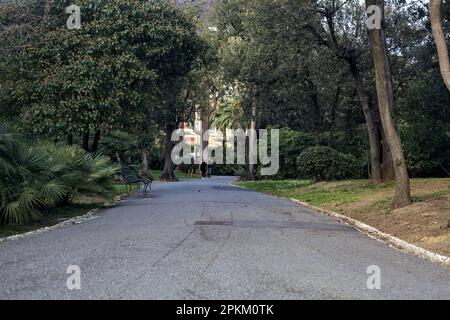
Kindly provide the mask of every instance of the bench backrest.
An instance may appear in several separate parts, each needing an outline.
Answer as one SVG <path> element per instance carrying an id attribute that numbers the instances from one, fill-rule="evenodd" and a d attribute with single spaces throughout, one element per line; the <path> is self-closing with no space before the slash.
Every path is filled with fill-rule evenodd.
<path id="1" fill-rule="evenodd" d="M 131 167 L 126 165 L 122 165 L 121 169 L 121 173 L 122 177 L 125 181 L 134 181 L 138 179 L 139 179 L 137 173 L 134 168 Z"/>

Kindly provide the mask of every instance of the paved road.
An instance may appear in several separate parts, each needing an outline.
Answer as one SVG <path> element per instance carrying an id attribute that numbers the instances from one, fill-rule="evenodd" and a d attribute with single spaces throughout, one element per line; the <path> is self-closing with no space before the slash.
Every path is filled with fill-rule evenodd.
<path id="1" fill-rule="evenodd" d="M 187 181 L 174 184 L 157 184 L 152 199 L 135 199 L 103 212 L 94 220 L 15 241 L 0 243 L 0 299 L 22 298 L 31 299 L 278 299 L 450 299 L 450 269 L 396 251 L 330 218 L 273 197 L 251 192 L 228 185 L 229 179 L 223 178 L 210 181 Z M 81 269 L 81 290 L 69 291 L 66 286 L 68 265 L 78 265 Z M 367 268 L 372 265 L 380 266 L 382 274 L 381 290 L 367 290 Z"/>

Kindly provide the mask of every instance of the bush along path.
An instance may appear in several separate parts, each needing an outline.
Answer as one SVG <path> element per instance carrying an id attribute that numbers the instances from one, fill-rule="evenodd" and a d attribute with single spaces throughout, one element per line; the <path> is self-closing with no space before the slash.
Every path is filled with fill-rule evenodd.
<path id="1" fill-rule="evenodd" d="M 118 171 L 118 167 L 110 163 L 109 158 L 101 155 L 95 155 L 89 154 L 77 147 L 46 143 L 26 143 L 19 137 L 1 129 L 0 134 L 0 236 L 36 228 L 38 226 L 54 223 L 61 219 L 78 215 L 102 205 L 115 194 L 114 177 Z"/>

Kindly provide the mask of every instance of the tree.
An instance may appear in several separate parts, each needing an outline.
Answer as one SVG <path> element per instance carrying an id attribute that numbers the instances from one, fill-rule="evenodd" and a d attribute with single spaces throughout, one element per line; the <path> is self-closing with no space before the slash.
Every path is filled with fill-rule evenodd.
<path id="1" fill-rule="evenodd" d="M 380 134 L 380 129 L 376 119 L 376 111 L 371 103 L 371 100 L 365 88 L 362 66 L 364 59 L 364 38 L 361 33 L 364 29 L 362 26 L 360 6 L 355 2 L 353 10 L 345 10 L 346 2 L 333 0 L 331 1 L 321 1 L 311 7 L 309 11 L 313 13 L 313 17 L 319 17 L 319 20 L 312 20 L 303 27 L 308 30 L 316 40 L 319 45 L 324 46 L 333 51 L 336 56 L 346 62 L 351 74 L 366 122 L 370 144 L 371 166 L 371 171 L 372 181 L 377 184 L 381 182 L 384 176 L 389 178 L 389 174 L 383 172 L 383 168 L 389 170 L 387 166 L 382 166 L 383 159 L 388 159 L 388 157 L 382 155 L 382 150 L 388 154 L 387 148 L 382 149 L 381 145 L 382 138 Z M 338 19 L 348 22 L 343 24 L 336 22 Z M 356 26 L 351 28 L 348 24 L 353 24 Z"/>
<path id="2" fill-rule="evenodd" d="M 32 42 L 19 52 L 16 65 L 20 65 L 19 81 L 13 83 L 17 106 L 20 113 L 23 131 L 57 140 L 67 139 L 70 145 L 75 137 L 81 137 L 83 149 L 96 152 L 101 133 L 127 124 L 126 122 L 135 123 L 148 105 L 147 100 L 157 76 L 155 69 L 149 62 L 157 58 L 160 48 L 151 41 L 159 36 L 162 27 L 155 23 L 161 16 L 157 4 L 138 0 L 129 1 L 115 0 L 107 2 L 96 0 L 85 0 L 79 2 L 83 15 L 83 25 L 81 30 L 68 30 L 61 15 L 67 5 L 67 1 L 47 1 L 45 25 L 35 34 Z M 88 143 L 94 132 L 92 144 Z"/>
<path id="3" fill-rule="evenodd" d="M 441 5 L 443 0 L 430 0 L 429 7 L 429 12 L 431 24 L 436 46 L 441 70 L 442 77 L 446 85 L 448 90 L 450 91 L 450 63 L 449 54 L 441 18 Z"/>
<path id="4" fill-rule="evenodd" d="M 40 29 L 34 36 L 34 40 L 21 51 L 13 65 L 20 71 L 16 76 L 11 93 L 16 96 L 15 101 L 24 131 L 58 140 L 66 139 L 70 142 L 79 137 L 85 150 L 96 151 L 101 133 L 116 129 L 133 132 L 139 130 L 145 134 L 149 132 L 148 126 L 155 124 L 171 134 L 185 116 L 183 92 L 185 76 L 199 65 L 199 57 L 207 45 L 198 36 L 195 24 L 175 6 L 167 1 L 121 0 L 104 1 L 96 0 L 82 0 L 78 3 L 82 12 L 82 29 L 68 31 L 62 14 L 68 2 L 64 0 L 47 2 L 45 27 Z M 167 154 L 172 151 L 169 144 Z"/>
<path id="5" fill-rule="evenodd" d="M 174 6 L 164 1 L 159 4 L 164 13 L 164 19 L 160 22 L 165 28 L 160 32 L 161 45 L 164 49 L 153 63 L 158 69 L 158 94 L 153 97 L 152 102 L 155 121 L 165 134 L 164 171 L 161 177 L 162 180 L 171 181 L 177 180 L 174 171 L 171 154 L 175 143 L 171 140 L 173 131 L 179 128 L 181 123 L 187 120 L 196 108 L 192 103 L 193 90 L 189 86 L 188 77 L 192 71 L 199 69 L 207 63 L 209 56 L 209 46 L 197 32 L 196 24 L 188 16 Z"/>
<path id="6" fill-rule="evenodd" d="M 217 128 L 223 131 L 229 128 L 241 128 L 245 127 L 243 110 L 239 100 L 235 98 L 228 99 L 223 99 L 219 101 L 219 106 L 214 112 L 212 116 L 213 118 L 212 125 Z"/>
<path id="7" fill-rule="evenodd" d="M 91 155 L 76 147 L 48 144 L 24 143 L 17 135 L 13 135 L 0 127 L 0 223 L 21 224 L 37 217 L 46 209 L 59 206 L 68 202 L 78 193 L 94 193 L 111 192 L 113 188 L 113 180 L 118 168 L 110 164 L 108 158 L 100 155 Z"/>
<path id="8" fill-rule="evenodd" d="M 254 0 L 249 1 L 239 0 L 225 0 L 217 4 L 215 15 L 212 20 L 212 23 L 217 30 L 221 45 L 219 50 L 220 54 L 220 63 L 222 67 L 225 84 L 231 87 L 237 82 L 244 85 L 240 93 L 243 100 L 242 106 L 247 124 L 244 129 L 249 129 L 249 134 L 247 138 L 247 155 L 246 160 L 247 174 L 246 178 L 253 181 L 256 177 L 256 167 L 249 158 L 250 154 L 250 147 L 254 144 L 249 142 L 257 139 L 255 133 L 261 119 L 263 94 L 265 90 L 268 90 L 273 79 L 271 71 L 273 67 L 272 55 L 272 51 L 259 40 L 256 33 L 258 27 L 252 18 L 257 14 L 257 10 L 258 2 Z"/>
<path id="9" fill-rule="evenodd" d="M 285 108 L 292 103 L 292 112 L 297 113 L 303 127 L 318 133 L 327 129 L 327 123 L 336 121 L 337 107 L 341 99 L 345 97 L 343 79 L 352 78 L 365 120 L 367 127 L 370 145 L 372 179 L 377 184 L 383 179 L 389 179 L 389 150 L 381 145 L 383 140 L 375 104 L 366 85 L 365 76 L 370 66 L 366 48 L 366 34 L 363 27 L 364 8 L 357 3 L 352 4 L 347 1 L 276 1 L 272 0 L 250 1 L 244 6 L 247 10 L 236 9 L 237 13 L 232 14 L 234 8 L 231 4 L 240 2 L 228 0 L 226 10 L 221 11 L 221 17 L 228 17 L 228 23 L 222 30 L 236 30 L 242 34 L 243 46 L 248 45 L 251 59 L 246 59 L 246 55 L 238 50 L 238 60 L 242 67 L 232 69 L 247 74 L 249 79 L 256 79 L 258 98 L 254 100 L 266 105 L 266 110 Z M 270 109 L 265 101 L 274 101 Z M 323 72 L 320 76 L 316 75 L 319 69 Z M 352 99 L 354 95 L 352 91 L 348 96 Z M 342 72 L 345 67 L 351 72 Z M 261 115 L 261 106 L 256 114 Z M 278 118 L 284 119 L 283 115 L 279 113 Z M 325 68 L 321 69 L 323 65 L 327 66 L 329 73 Z"/>
<path id="10" fill-rule="evenodd" d="M 394 102 L 393 87 L 390 63 L 387 54 L 384 30 L 384 18 L 381 19 L 381 29 L 369 29 L 369 36 L 372 44 L 376 81 L 379 109 L 382 123 L 387 142 L 391 151 L 394 163 L 396 186 L 395 196 L 392 205 L 393 208 L 401 208 L 410 205 L 412 202 L 410 191 L 410 183 L 407 169 L 400 138 L 398 134 L 392 117 L 392 113 Z M 371 6 L 378 6 L 381 10 L 382 16 L 384 16 L 384 0 L 366 0 L 367 9 Z"/>
<path id="11" fill-rule="evenodd" d="M 44 26 L 43 22 L 44 4 L 42 1 L 29 1 L 25 2 L 17 0 L 7 0 L 0 3 L 0 108 L 1 110 L 0 117 L 3 121 L 7 121 L 11 128 L 17 128 L 17 119 L 20 113 L 17 98 L 23 93 L 15 91 L 20 88 L 19 83 L 27 82 L 29 78 L 24 76 L 24 66 L 20 62 L 19 55 L 25 48 L 29 48 L 35 40 L 36 34 L 42 31 Z"/>

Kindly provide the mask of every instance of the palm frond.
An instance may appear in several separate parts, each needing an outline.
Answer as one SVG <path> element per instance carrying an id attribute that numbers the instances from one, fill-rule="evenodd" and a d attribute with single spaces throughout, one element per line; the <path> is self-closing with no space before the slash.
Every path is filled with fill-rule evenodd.
<path id="1" fill-rule="evenodd" d="M 49 143 L 28 145 L 18 140 L 14 140 L 12 136 L 4 135 L 0 130 L 0 222 L 15 224 L 22 224 L 28 221 L 39 217 L 39 211 L 58 205 L 67 200 L 72 198 L 78 193 L 106 193 L 113 189 L 113 179 L 119 170 L 117 166 L 111 164 L 109 158 L 104 156 L 87 154 L 81 148 Z"/>

